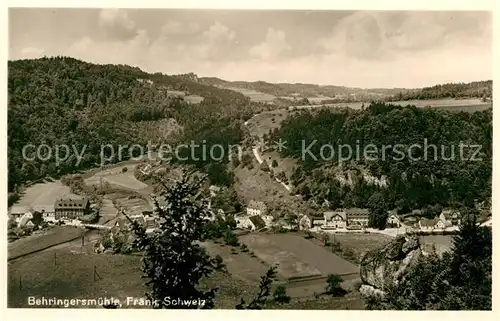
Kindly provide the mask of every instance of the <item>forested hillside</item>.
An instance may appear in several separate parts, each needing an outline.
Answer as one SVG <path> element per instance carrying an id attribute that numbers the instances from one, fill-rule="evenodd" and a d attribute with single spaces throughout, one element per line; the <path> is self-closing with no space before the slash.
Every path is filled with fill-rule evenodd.
<path id="1" fill-rule="evenodd" d="M 257 91 L 273 95 L 277 97 L 288 97 L 293 94 L 299 94 L 303 97 L 328 96 L 331 99 L 325 98 L 324 102 L 355 101 L 389 101 L 422 100 L 452 98 L 480 98 L 487 99 L 492 97 L 492 80 L 467 83 L 453 83 L 421 88 L 410 89 L 406 88 L 369 88 L 365 89 L 331 85 L 323 86 L 311 84 L 270 83 L 262 81 L 251 82 L 239 81 L 227 81 L 213 77 L 206 77 L 197 79 L 202 83 L 222 87 L 248 89 Z"/>
<path id="2" fill-rule="evenodd" d="M 382 97 L 388 97 L 406 89 L 365 89 L 331 85 L 323 86 L 313 84 L 293 83 L 270 83 L 262 81 L 249 82 L 243 81 L 227 81 L 213 77 L 198 78 L 201 83 L 228 88 L 237 88 L 254 90 L 264 93 L 273 95 L 277 97 L 288 97 L 293 94 L 299 94 L 303 97 L 325 96 L 333 98 L 338 95 L 342 96 L 346 98 L 350 95 L 354 95 L 350 99 L 362 101 L 368 101 L 378 99 Z M 328 101 L 327 97 L 324 101 Z"/>
<path id="3" fill-rule="evenodd" d="M 372 104 L 363 111 L 346 109 L 332 111 L 326 109 L 315 113 L 304 111 L 284 121 L 281 128 L 272 132 L 271 139 L 276 140 L 281 139 L 287 142 L 287 148 L 282 150 L 282 156 L 298 159 L 300 164 L 291 178 L 299 193 L 321 203 L 325 198 L 334 206 L 351 206 L 366 207 L 381 199 L 388 208 L 397 208 L 403 212 L 439 204 L 443 206 L 470 206 L 491 196 L 492 154 L 492 110 L 470 113 L 441 111 L 429 108 L 403 107 L 384 104 Z M 386 176 L 390 184 L 386 187 L 371 185 L 361 178 L 361 169 L 376 177 Z M 334 178 L 339 171 L 338 165 L 342 165 L 341 169 L 343 174 L 350 170 L 355 173 L 353 186 L 342 184 Z M 343 143 L 351 146 L 352 156 L 349 161 L 339 162 L 338 150 Z M 460 145 L 481 145 L 481 151 L 474 157 L 482 159 L 477 161 L 469 160 L 477 148 L 465 148 L 461 159 Z M 375 144 L 377 153 L 369 153 L 370 160 L 364 154 L 365 146 Z M 415 143 L 423 147 L 434 144 L 438 149 L 431 148 L 408 148 Z M 323 155 L 330 156 L 332 149 L 336 155 L 330 160 L 319 157 Z M 343 157 L 349 159 L 348 149 L 340 150 Z M 386 149 L 384 158 L 382 150 L 383 146 L 393 146 Z M 355 155 L 359 145 L 359 160 Z M 448 160 L 454 154 L 454 159 Z M 332 145 L 322 148 L 326 144 Z"/>
<path id="4" fill-rule="evenodd" d="M 492 98 L 492 80 L 480 81 L 468 83 L 452 83 L 440 85 L 436 85 L 431 87 L 426 87 L 409 91 L 402 91 L 389 98 L 388 101 L 399 101 L 425 99 L 459 98 L 480 98 L 484 100 Z"/>
<path id="5" fill-rule="evenodd" d="M 170 76 L 159 73 L 148 74 L 137 68 L 121 65 L 97 65 L 66 57 L 56 57 L 31 60 L 8 61 L 8 165 L 9 191 L 14 190 L 15 186 L 27 181 L 74 171 L 76 160 L 73 156 L 57 167 L 53 158 L 47 161 L 22 159 L 22 147 L 28 144 L 38 145 L 46 144 L 52 147 L 63 144 L 80 149 L 87 145 L 79 170 L 99 165 L 101 145 L 112 144 L 118 149 L 118 145 L 146 144 L 153 136 L 160 140 L 152 143 L 166 143 L 181 142 L 187 139 L 198 141 L 205 140 L 209 143 L 220 141 L 238 142 L 241 138 L 240 123 L 266 107 L 251 104 L 248 98 L 239 93 L 198 83 L 182 76 Z M 189 105 L 180 98 L 168 96 L 168 90 L 182 90 L 205 98 L 199 105 Z M 183 129 L 180 135 L 163 135 L 171 124 Z M 202 162 L 199 167 L 208 165 Z"/>

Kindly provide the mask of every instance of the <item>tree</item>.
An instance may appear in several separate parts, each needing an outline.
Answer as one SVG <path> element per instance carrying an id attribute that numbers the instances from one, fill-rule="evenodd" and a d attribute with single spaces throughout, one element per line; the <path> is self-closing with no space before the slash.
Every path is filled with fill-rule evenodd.
<path id="1" fill-rule="evenodd" d="M 197 287 L 201 278 L 208 276 L 214 270 L 215 262 L 197 242 L 205 240 L 204 226 L 208 221 L 209 211 L 205 203 L 196 200 L 195 196 L 200 189 L 203 179 L 188 175 L 185 171 L 182 178 L 170 186 L 162 183 L 164 190 L 162 194 L 169 206 L 165 207 L 160 207 L 156 200 L 156 209 L 162 222 L 159 228 L 150 234 L 145 234 L 145 228 L 130 219 L 134 231 L 138 237 L 136 245 L 139 249 L 144 251 L 142 270 L 148 280 L 149 290 L 146 296 L 152 300 L 159 300 L 160 304 L 155 308 L 166 308 L 162 300 L 167 297 L 186 299 L 192 300 L 203 299 L 206 303 L 203 308 L 213 308 L 216 288 L 205 291 L 199 290 Z"/>
<path id="2" fill-rule="evenodd" d="M 289 303 L 291 299 L 290 296 L 288 296 L 286 292 L 286 288 L 282 285 L 278 285 L 280 286 L 277 286 L 273 294 L 273 300 L 278 303 Z"/>
<path id="3" fill-rule="evenodd" d="M 14 218 L 10 217 L 7 222 L 7 229 L 10 230 L 17 228 L 17 223 Z"/>
<path id="4" fill-rule="evenodd" d="M 329 274 L 327 278 L 327 280 L 326 293 L 335 296 L 343 296 L 346 292 L 341 286 L 341 284 L 343 280 L 341 276 L 334 274 Z"/>
<path id="5" fill-rule="evenodd" d="M 237 236 L 235 234 L 232 230 L 228 229 L 229 230 L 226 230 L 223 236 L 224 238 L 224 242 L 228 245 L 234 246 L 238 246 L 239 245 Z"/>
<path id="6" fill-rule="evenodd" d="M 267 301 L 271 291 L 271 286 L 275 279 L 277 274 L 276 270 L 276 266 L 272 266 L 261 279 L 259 286 L 259 291 L 255 298 L 247 304 L 242 298 L 240 302 L 236 307 L 236 309 L 242 309 L 259 310 L 263 308 Z"/>
<path id="7" fill-rule="evenodd" d="M 387 222 L 388 214 L 388 208 L 384 196 L 379 192 L 377 192 L 372 195 L 368 201 L 368 205 L 370 210 L 369 221 L 369 226 L 380 229 L 381 230 L 385 228 Z"/>
<path id="8" fill-rule="evenodd" d="M 273 169 L 274 168 L 278 166 L 277 160 L 275 159 L 273 159 L 272 164 Z"/>
<path id="9" fill-rule="evenodd" d="M 453 245 L 451 251 L 445 252 L 442 256 L 434 255 L 420 258 L 410 274 L 394 287 L 389 290 L 385 298 L 376 300 L 372 299 L 366 308 L 370 309 L 424 310 L 428 309 L 435 310 L 491 310 L 492 300 L 492 237 L 491 228 L 481 227 L 476 223 L 474 216 L 469 216 L 460 227 L 459 234 L 453 237 Z"/>
<path id="10" fill-rule="evenodd" d="M 43 220 L 43 216 L 41 212 L 35 211 L 33 214 L 33 218 L 31 220 L 35 227 L 36 226 L 40 226 L 42 224 Z"/>

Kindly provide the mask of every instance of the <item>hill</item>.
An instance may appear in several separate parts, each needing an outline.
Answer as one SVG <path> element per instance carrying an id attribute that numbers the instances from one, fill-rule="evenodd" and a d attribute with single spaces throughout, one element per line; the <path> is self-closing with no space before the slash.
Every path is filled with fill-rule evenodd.
<path id="1" fill-rule="evenodd" d="M 213 77 L 203 77 L 198 79 L 201 83 L 208 84 L 222 88 L 236 88 L 256 91 L 268 94 L 284 99 L 293 99 L 298 97 L 303 98 L 318 98 L 317 101 L 332 102 L 361 101 L 366 101 L 375 100 L 393 95 L 399 93 L 402 89 L 372 89 L 352 88 L 348 87 L 331 85 L 323 86 L 313 84 L 293 83 L 279 83 L 275 84 L 262 81 L 251 82 L 239 81 L 227 81 Z"/>
<path id="2" fill-rule="evenodd" d="M 488 80 L 486 81 L 480 81 L 468 83 L 453 83 L 443 84 L 411 90 L 403 90 L 387 99 L 389 101 L 396 101 L 419 100 L 450 98 L 464 99 L 471 98 L 480 98 L 484 101 L 492 101 L 492 80 Z"/>
<path id="3" fill-rule="evenodd" d="M 320 204 L 326 199 L 333 207 L 370 207 L 372 202 L 381 196 L 388 208 L 397 208 L 404 212 L 436 205 L 458 207 L 465 206 L 469 207 L 491 197 L 492 159 L 492 109 L 471 113 L 447 111 L 429 108 L 418 108 L 414 106 L 401 106 L 373 103 L 364 110 L 340 109 L 336 110 L 302 111 L 283 121 L 280 128 L 275 128 L 269 136 L 270 141 L 286 141 L 286 148 L 281 150 L 281 156 L 295 160 L 298 164 L 290 178 L 298 193 Z M 387 187 L 369 182 L 380 180 L 383 176 L 388 181 Z"/>
<path id="4" fill-rule="evenodd" d="M 241 139 L 240 124 L 254 114 L 268 107 L 251 103 L 248 98 L 237 92 L 200 83 L 191 75 L 171 76 L 159 73 L 149 74 L 137 68 L 124 65 L 98 65 L 67 57 L 53 57 L 31 60 L 8 61 L 8 183 L 10 192 L 28 181 L 34 181 L 48 175 L 57 176 L 79 169 L 94 167 L 101 163 L 101 147 L 110 144 L 114 147 L 114 155 L 118 155 L 119 146 L 146 145 L 149 139 L 157 139 L 152 143 L 170 143 L 205 140 L 210 143 L 223 141 L 235 143 Z M 180 91 L 187 95 L 196 95 L 204 98 L 199 104 L 190 104 L 180 96 L 171 93 Z M 66 149 L 59 150 L 62 161 L 55 163 L 55 146 L 67 146 L 69 155 L 65 157 Z M 137 155 L 137 150 L 132 154 L 126 146 L 122 151 L 123 158 Z M 29 158 L 23 157 L 23 147 L 31 144 Z M 41 157 L 30 159 L 35 149 L 44 144 L 40 149 Z M 74 151 L 81 152 L 85 145 L 85 149 L 79 163 Z M 107 157 L 113 154 L 108 148 L 103 156 Z M 52 154 L 47 154 L 47 144 L 51 149 Z M 121 160 L 116 157 L 110 162 Z"/>

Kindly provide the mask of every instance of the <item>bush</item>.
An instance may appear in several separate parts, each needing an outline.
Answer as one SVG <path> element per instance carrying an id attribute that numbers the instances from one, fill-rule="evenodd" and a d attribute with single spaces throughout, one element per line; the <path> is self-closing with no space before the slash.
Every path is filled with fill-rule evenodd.
<path id="1" fill-rule="evenodd" d="M 273 298 L 274 302 L 281 303 L 289 303 L 291 298 L 286 294 L 286 289 L 284 286 L 280 285 L 278 285 L 273 294 Z"/>
<path id="2" fill-rule="evenodd" d="M 327 278 L 327 280 L 326 293 L 335 296 L 342 296 L 346 294 L 346 291 L 340 286 L 343 281 L 342 277 L 338 275 L 334 274 L 329 274 Z"/>
<path id="3" fill-rule="evenodd" d="M 128 168 L 127 167 L 123 167 L 122 169 L 122 173 L 124 173 L 128 171 Z"/>

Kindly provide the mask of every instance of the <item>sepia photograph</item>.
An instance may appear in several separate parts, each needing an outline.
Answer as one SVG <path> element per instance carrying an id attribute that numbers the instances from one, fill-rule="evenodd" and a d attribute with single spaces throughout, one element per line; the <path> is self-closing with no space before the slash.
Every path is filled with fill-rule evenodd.
<path id="1" fill-rule="evenodd" d="M 8 7 L 8 28 L 6 170 L 6 280 L 8 309 L 130 309 L 339 310 L 492 310 L 493 11 L 313 10 L 278 10 L 139 8 L 64 8 Z"/>

